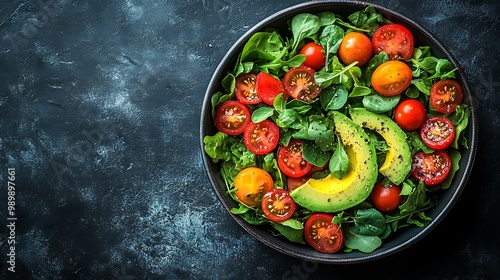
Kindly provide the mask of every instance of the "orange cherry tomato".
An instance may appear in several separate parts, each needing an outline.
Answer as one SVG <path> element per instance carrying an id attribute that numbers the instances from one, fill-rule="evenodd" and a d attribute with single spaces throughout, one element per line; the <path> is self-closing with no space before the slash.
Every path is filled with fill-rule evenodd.
<path id="1" fill-rule="evenodd" d="M 239 201 L 248 206 L 260 206 L 263 196 L 274 189 L 274 183 L 272 178 L 269 173 L 262 169 L 257 167 L 249 167 L 240 171 L 237 175 L 234 182 L 234 186 L 236 190 L 235 194 Z"/>
<path id="2" fill-rule="evenodd" d="M 341 61 L 345 64 L 350 64 L 354 62 L 354 61 L 358 61 L 357 66 L 361 66 L 365 64 L 371 58 L 372 52 L 372 44 L 370 39 L 365 35 L 361 33 L 357 32 L 350 32 L 345 35 L 339 47 L 338 52 L 339 57 Z"/>
<path id="3" fill-rule="evenodd" d="M 372 75 L 371 80 L 372 87 L 379 93 L 386 96 L 394 96 L 399 94 L 409 87 L 412 77 L 412 72 L 410 68 L 406 63 L 396 60 L 392 60 L 383 63 L 376 68 Z"/>

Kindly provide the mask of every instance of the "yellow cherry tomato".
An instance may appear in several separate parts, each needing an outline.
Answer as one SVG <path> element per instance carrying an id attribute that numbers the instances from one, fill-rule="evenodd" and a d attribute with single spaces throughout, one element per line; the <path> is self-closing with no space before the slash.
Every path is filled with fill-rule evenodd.
<path id="1" fill-rule="evenodd" d="M 394 96 L 399 94 L 409 87 L 412 77 L 412 72 L 410 68 L 406 63 L 396 60 L 392 60 L 383 63 L 376 68 L 372 75 L 371 82 L 373 88 L 379 93 L 386 96 Z"/>
<path id="2" fill-rule="evenodd" d="M 257 167 L 248 167 L 248 168 L 241 170 L 237 175 L 234 182 L 234 186 L 237 190 L 235 194 L 239 200 L 241 202 L 249 206 L 257 206 L 261 204 L 262 197 L 268 192 L 274 189 L 274 183 L 272 178 L 269 173 L 262 169 Z"/>
<path id="3" fill-rule="evenodd" d="M 372 52 L 372 44 L 370 39 L 365 35 L 361 33 L 357 32 L 350 32 L 345 35 L 339 47 L 338 52 L 339 57 L 341 61 L 345 64 L 350 64 L 354 62 L 354 61 L 358 61 L 357 66 L 361 66 L 365 64 L 371 58 Z"/>

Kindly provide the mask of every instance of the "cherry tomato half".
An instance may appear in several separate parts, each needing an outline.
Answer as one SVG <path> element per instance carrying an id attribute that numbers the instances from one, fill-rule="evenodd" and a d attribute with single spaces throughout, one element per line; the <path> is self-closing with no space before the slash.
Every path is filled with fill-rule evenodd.
<path id="1" fill-rule="evenodd" d="M 237 101 L 230 100 L 221 104 L 217 109 L 215 115 L 215 124 L 218 130 L 226 134 L 231 135 L 238 135 L 242 133 L 250 122 L 251 115 L 249 109 L 243 104 Z"/>
<path id="2" fill-rule="evenodd" d="M 302 141 L 294 139 L 290 141 L 288 146 L 284 146 L 279 148 L 278 153 L 278 158 L 277 160 L 279 169 L 287 176 L 290 177 L 297 178 L 305 176 L 310 170 L 312 168 L 312 164 L 308 162 L 303 158 L 302 153 Z"/>
<path id="3" fill-rule="evenodd" d="M 250 122 L 244 132 L 243 136 L 243 140 L 246 147 L 253 153 L 259 155 L 264 155 L 272 151 L 277 147 L 280 135 L 279 134 L 279 127 L 273 122 L 268 120 L 264 120 L 263 122 L 257 123 Z"/>
<path id="4" fill-rule="evenodd" d="M 315 213 L 309 217 L 304 226 L 304 235 L 306 240 L 312 247 L 318 251 L 325 253 L 333 253 L 337 252 L 341 248 L 343 241 L 343 233 L 341 228 L 337 224 L 333 224 L 332 221 L 334 216 L 330 214 L 322 213 Z"/>
<path id="5" fill-rule="evenodd" d="M 284 87 L 282 82 L 274 77 L 264 72 L 260 72 L 257 76 L 257 92 L 261 99 L 267 104 L 272 106 L 275 99 L 277 95 L 281 93 L 285 93 Z"/>
<path id="6" fill-rule="evenodd" d="M 320 70 L 324 65 L 325 63 L 325 55 L 323 51 L 323 46 L 319 45 L 314 42 L 309 42 L 303 46 L 299 52 L 299 54 L 300 54 L 306 55 L 306 59 L 303 63 L 303 65 L 311 68 L 316 71 Z"/>
<path id="7" fill-rule="evenodd" d="M 341 61 L 345 64 L 350 64 L 358 60 L 358 64 L 355 66 L 361 66 L 365 64 L 371 58 L 372 52 L 372 44 L 370 40 L 367 36 L 362 33 L 356 32 L 350 32 L 345 35 L 339 47 L 338 52 L 339 57 Z"/>
<path id="8" fill-rule="evenodd" d="M 417 180 L 423 180 L 426 186 L 433 186 L 438 184 L 445 180 L 449 173 L 451 168 L 451 158 L 445 150 L 437 150 L 432 153 L 426 154 L 422 151 L 419 152 L 413 157 L 412 162 L 411 173 L 413 177 Z"/>
<path id="9" fill-rule="evenodd" d="M 257 206 L 261 204 L 262 199 L 265 194 L 273 190 L 274 186 L 273 180 L 269 173 L 262 169 L 257 167 L 249 167 L 240 171 L 235 178 L 234 185 L 236 190 L 235 194 L 239 201 L 243 203 L 248 206 Z"/>
<path id="10" fill-rule="evenodd" d="M 414 47 L 414 39 L 412 33 L 405 27 L 399 24 L 388 24 L 382 26 L 376 30 L 372 38 L 373 50 L 376 55 L 382 51 L 386 52 L 390 59 L 394 60 L 400 57 L 406 60 L 410 59 L 412 55 Z"/>
<path id="11" fill-rule="evenodd" d="M 261 207 L 264 215 L 270 220 L 274 222 L 280 222 L 284 221 L 288 219 L 293 215 L 295 211 L 296 205 L 294 201 L 290 195 L 288 191 L 281 189 L 273 189 L 273 190 L 265 194 L 262 200 Z"/>
<path id="12" fill-rule="evenodd" d="M 307 66 L 300 66 L 298 67 L 292 68 L 285 74 L 284 79 L 284 86 L 286 91 L 288 95 L 294 98 L 307 102 L 311 99 L 315 98 L 321 93 L 321 89 L 316 83 L 314 77 L 315 71 Z"/>
<path id="13" fill-rule="evenodd" d="M 452 122 L 447 118 L 443 116 L 435 116 L 426 120 L 422 126 L 420 131 L 420 135 L 423 142 L 429 147 L 433 149 L 444 149 L 448 147 L 453 141 L 455 136 L 455 128 Z"/>
<path id="14" fill-rule="evenodd" d="M 379 182 L 374 187 L 370 195 L 371 200 L 373 204 L 376 209 L 382 212 L 390 212 L 396 209 L 401 205 L 404 196 L 400 196 L 401 189 L 398 185 L 391 184 L 386 187 L 386 186 Z"/>
<path id="15" fill-rule="evenodd" d="M 430 96 L 430 102 L 434 109 L 442 113 L 450 113 L 455 111 L 457 106 L 462 103 L 463 99 L 463 95 L 462 88 L 458 82 L 454 80 L 448 79 L 446 80 L 438 81 L 431 87 Z"/>
<path id="16" fill-rule="evenodd" d="M 424 123 L 427 117 L 426 115 L 427 113 L 424 105 L 419 101 L 415 99 L 407 99 L 398 104 L 394 112 L 394 119 L 397 124 L 404 130 L 409 131 L 415 130 L 421 127 Z"/>
<path id="17" fill-rule="evenodd" d="M 396 60 L 392 60 L 383 63 L 376 68 L 372 75 L 371 82 L 374 89 L 379 93 L 386 96 L 394 96 L 399 94 L 409 87 L 412 77 L 412 72 L 410 68 L 406 63 Z"/>
<path id="18" fill-rule="evenodd" d="M 244 74 L 239 76 L 236 80 L 235 87 L 235 95 L 238 100 L 239 101 L 244 104 L 249 104 L 253 105 L 262 102 L 262 100 L 258 94 L 256 87 L 257 75 L 250 73 Z"/>

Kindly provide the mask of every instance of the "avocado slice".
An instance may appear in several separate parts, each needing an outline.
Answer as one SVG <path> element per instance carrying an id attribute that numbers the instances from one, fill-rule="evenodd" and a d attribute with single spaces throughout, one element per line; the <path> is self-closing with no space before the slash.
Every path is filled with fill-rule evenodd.
<path id="1" fill-rule="evenodd" d="M 337 134 L 341 139 L 349 159 L 350 166 L 346 174 L 340 179 L 336 178 L 330 174 L 326 177 L 322 179 L 310 179 L 305 183 L 292 191 L 290 194 L 296 203 L 312 211 L 325 212 L 336 212 L 344 210 L 354 206 L 362 202 L 369 196 L 378 176 L 376 154 L 374 146 L 370 142 L 368 136 L 362 128 L 344 115 L 338 112 L 334 112 L 333 117 L 335 124 L 335 129 Z"/>
<path id="2" fill-rule="evenodd" d="M 350 111 L 351 118 L 354 122 L 363 127 L 375 131 L 383 137 L 387 143 L 389 149 L 386 155 L 385 161 L 378 171 L 385 176 L 393 183 L 397 185 L 401 184 L 405 179 L 411 168 L 411 152 L 404 132 L 392 119 L 385 115 L 373 113 L 363 108 L 352 108 Z"/>

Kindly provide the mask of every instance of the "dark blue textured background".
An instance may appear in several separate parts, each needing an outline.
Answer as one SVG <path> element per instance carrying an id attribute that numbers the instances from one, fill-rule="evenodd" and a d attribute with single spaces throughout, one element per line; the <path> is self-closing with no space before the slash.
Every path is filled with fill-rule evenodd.
<path id="1" fill-rule="evenodd" d="M 234 42 L 256 23 L 279 10 L 305 1 L 245 1 L 235 0 L 169 1 L 147 0 L 76 1 L 68 0 L 13 1 L 0 3 L 0 221 L 6 224 L 7 168 L 15 168 L 17 173 L 16 274 L 6 272 L 7 228 L 1 225 L 0 278 L 26 279 L 294 279 L 371 278 L 382 275 L 387 279 L 498 279 L 500 275 L 499 183 L 500 77 L 499 5 L 494 1 L 407 1 L 385 0 L 372 2 L 391 8 L 423 25 L 447 46 L 462 66 L 474 91 L 479 123 L 479 147 L 473 172 L 459 201 L 439 226 L 415 245 L 393 256 L 367 264 L 337 266 L 308 263 L 271 250 L 243 231 L 222 208 L 212 190 L 202 165 L 198 138 L 201 102 L 210 78 L 218 63 Z"/>

